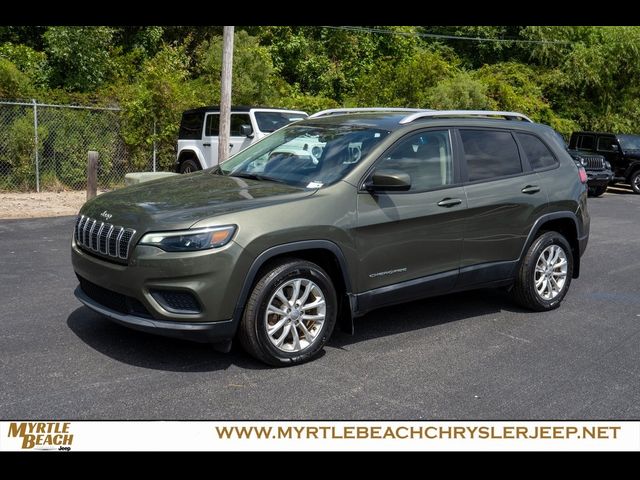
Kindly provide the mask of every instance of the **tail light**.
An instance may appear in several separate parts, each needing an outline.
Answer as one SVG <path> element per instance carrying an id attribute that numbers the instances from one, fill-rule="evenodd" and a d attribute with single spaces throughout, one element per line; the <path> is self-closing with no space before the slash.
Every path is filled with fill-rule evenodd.
<path id="1" fill-rule="evenodd" d="M 582 184 L 586 184 L 588 179 L 586 171 L 583 166 L 579 166 L 578 169 L 579 174 L 579 178 Z"/>

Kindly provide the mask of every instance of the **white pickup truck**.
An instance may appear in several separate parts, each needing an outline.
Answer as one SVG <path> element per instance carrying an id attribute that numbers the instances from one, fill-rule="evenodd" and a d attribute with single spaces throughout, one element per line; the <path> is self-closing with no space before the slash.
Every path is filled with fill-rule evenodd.
<path id="1" fill-rule="evenodd" d="M 201 107 L 183 112 L 179 132 L 176 171 L 180 173 L 187 173 L 214 166 L 218 164 L 218 145 L 219 107 Z M 233 155 L 278 129 L 294 121 L 301 120 L 308 117 L 307 112 L 291 110 L 253 107 L 232 107 L 231 112 L 229 154 Z"/>

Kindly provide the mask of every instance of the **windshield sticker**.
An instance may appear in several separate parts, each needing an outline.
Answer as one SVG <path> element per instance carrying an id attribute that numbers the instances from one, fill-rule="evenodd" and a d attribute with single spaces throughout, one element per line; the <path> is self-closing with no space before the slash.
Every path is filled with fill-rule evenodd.
<path id="1" fill-rule="evenodd" d="M 313 181 L 309 183 L 306 188 L 311 188 L 315 189 L 320 188 L 323 186 L 323 182 L 315 181 Z"/>

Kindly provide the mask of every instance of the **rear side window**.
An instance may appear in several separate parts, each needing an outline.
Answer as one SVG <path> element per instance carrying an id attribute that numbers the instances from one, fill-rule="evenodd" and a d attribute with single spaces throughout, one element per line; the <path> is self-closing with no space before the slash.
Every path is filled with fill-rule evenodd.
<path id="1" fill-rule="evenodd" d="M 521 133 L 516 134 L 530 165 L 533 170 L 539 170 L 555 166 L 557 162 L 555 158 L 547 146 L 539 139 L 533 135 Z"/>
<path id="2" fill-rule="evenodd" d="M 516 143 L 510 132 L 485 130 L 472 130 L 462 129 L 460 133 L 462 140 L 468 175 L 468 182 L 494 179 L 519 173 L 523 171 Z"/>
<path id="3" fill-rule="evenodd" d="M 182 117 L 179 133 L 179 139 L 187 139 L 191 140 L 196 139 L 200 139 L 202 135 L 202 126 L 204 117 L 204 113 L 185 113 Z"/>

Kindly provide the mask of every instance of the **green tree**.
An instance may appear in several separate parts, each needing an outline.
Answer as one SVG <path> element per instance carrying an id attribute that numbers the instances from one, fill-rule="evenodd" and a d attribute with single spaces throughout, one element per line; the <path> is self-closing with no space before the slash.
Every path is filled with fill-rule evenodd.
<path id="1" fill-rule="evenodd" d="M 111 46 L 114 30 L 108 27 L 77 27 L 65 26 L 63 27 L 49 27 L 44 34 L 45 48 L 50 69 L 49 84 L 53 87 L 60 87 L 67 90 L 84 92 L 97 88 L 109 80 L 111 69 Z"/>
<path id="2" fill-rule="evenodd" d="M 442 53 L 429 49 L 417 49 L 415 53 L 394 65 L 383 60 L 378 62 L 369 75 L 361 76 L 356 86 L 354 94 L 348 102 L 352 105 L 363 106 L 388 106 L 429 108 L 432 100 L 431 89 L 444 80 L 452 77 L 459 72 L 458 66 L 445 58 Z"/>
<path id="3" fill-rule="evenodd" d="M 32 92 L 32 88 L 28 76 L 23 73 L 10 61 L 4 58 L 0 57 L 0 98 L 11 99 L 23 99 L 28 97 Z"/>

